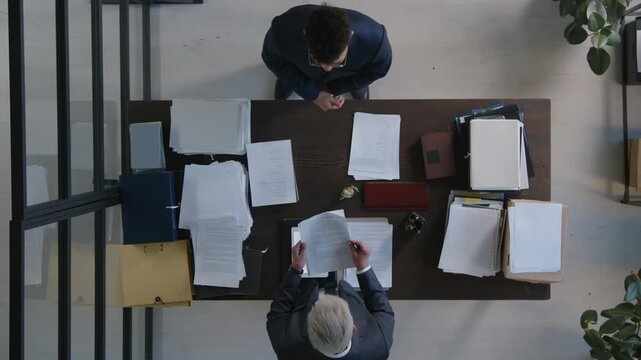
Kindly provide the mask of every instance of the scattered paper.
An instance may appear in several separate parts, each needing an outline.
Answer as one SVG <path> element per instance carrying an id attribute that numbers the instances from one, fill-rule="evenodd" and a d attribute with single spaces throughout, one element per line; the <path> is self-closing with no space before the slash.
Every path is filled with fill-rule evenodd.
<path id="1" fill-rule="evenodd" d="M 370 114 L 357 112 L 354 116 L 354 120 L 348 175 L 354 176 L 356 180 L 366 180 L 379 179 L 392 180 L 400 178 L 399 171 L 400 126 L 401 120 L 400 115 L 386 115 Z"/>
<path id="2" fill-rule="evenodd" d="M 310 274 L 316 274 L 348 268 L 353 266 L 353 262 L 348 247 L 349 235 L 343 211 L 342 216 L 335 213 L 325 212 L 312 217 L 301 222 L 299 225 L 302 240 L 307 244 L 307 263 Z"/>
<path id="3" fill-rule="evenodd" d="M 291 140 L 282 140 L 249 144 L 247 147 L 247 154 L 252 204 L 253 207 L 270 205 L 294 203 L 298 201 L 298 195 L 293 163 Z"/>
<path id="4" fill-rule="evenodd" d="M 360 240 L 370 247 L 371 251 L 369 262 L 383 288 L 388 289 L 392 287 L 392 263 L 393 225 L 389 224 L 386 218 L 375 219 L 347 219 L 347 226 L 352 240 Z M 345 269 L 344 275 L 344 279 L 354 287 L 358 289 L 359 285 L 356 273 L 356 267 Z"/>
<path id="5" fill-rule="evenodd" d="M 291 230 L 291 244 L 292 248 L 299 242 L 301 241 L 300 231 L 299 227 L 293 227 Z M 325 272 L 326 273 L 316 274 L 310 274 L 308 270 L 307 264 L 305 264 L 303 270 L 302 278 L 324 278 L 328 277 L 329 273 Z"/>

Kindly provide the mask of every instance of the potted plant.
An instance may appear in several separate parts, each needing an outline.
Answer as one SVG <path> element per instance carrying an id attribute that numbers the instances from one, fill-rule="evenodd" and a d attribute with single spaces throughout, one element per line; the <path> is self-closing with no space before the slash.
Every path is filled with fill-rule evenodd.
<path id="1" fill-rule="evenodd" d="M 590 347 L 590 355 L 596 360 L 628 360 L 641 359 L 641 270 L 637 273 L 632 273 L 625 278 L 624 285 L 626 294 L 623 302 L 613 308 L 601 311 L 600 315 L 606 320 L 597 328 L 598 316 L 596 310 L 587 310 L 581 315 L 580 324 L 585 333 L 583 338 Z"/>
<path id="2" fill-rule="evenodd" d="M 604 46 L 615 46 L 621 43 L 621 37 L 618 31 L 620 22 L 632 0 L 552 0 L 559 2 L 559 8 L 561 17 L 569 16 L 573 17 L 573 21 L 564 29 L 564 35 L 567 41 L 573 45 L 582 44 L 589 36 L 592 43 L 587 55 L 587 61 L 592 71 L 599 76 L 609 68 L 611 56 Z"/>

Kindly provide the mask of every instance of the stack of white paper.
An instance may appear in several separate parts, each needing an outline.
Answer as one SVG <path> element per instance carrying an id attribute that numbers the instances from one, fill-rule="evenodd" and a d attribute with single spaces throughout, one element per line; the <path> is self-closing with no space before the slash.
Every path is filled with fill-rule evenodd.
<path id="1" fill-rule="evenodd" d="M 446 272 L 464 274 L 480 277 L 495 275 L 500 269 L 500 259 L 499 255 L 502 223 L 502 210 L 487 206 L 473 205 L 461 203 L 451 203 L 449 211 L 449 217 L 443 246 L 438 267 Z"/>
<path id="2" fill-rule="evenodd" d="M 470 123 L 470 187 L 475 190 L 520 190 L 529 188 L 529 184 L 525 148 L 525 142 L 522 122 L 518 120 L 502 119 L 472 119 Z"/>
<path id="3" fill-rule="evenodd" d="M 209 101 L 183 100 L 179 99 L 172 102 L 171 111 L 170 146 L 174 151 L 184 154 L 226 154 L 241 155 L 246 153 L 246 145 L 251 141 L 250 130 L 251 126 L 250 121 L 251 116 L 249 99 L 213 100 Z"/>
<path id="4" fill-rule="evenodd" d="M 360 240 L 370 247 L 371 251 L 369 262 L 383 288 L 388 289 L 392 287 L 392 253 L 393 225 L 389 224 L 386 218 L 375 219 L 347 219 L 347 226 L 352 240 Z M 359 288 L 356 272 L 356 268 L 351 268 L 345 269 L 343 278 L 355 288 Z"/>
<path id="5" fill-rule="evenodd" d="M 249 208 L 247 197 L 248 188 L 247 177 L 244 167 L 236 161 L 221 162 L 208 165 L 189 165 L 185 167 L 179 227 L 190 230 L 194 245 L 195 271 L 194 284 L 201 285 L 232 287 L 238 287 L 238 283 L 245 275 L 244 264 L 242 258 L 242 243 L 249 235 L 253 221 Z"/>
<path id="6" fill-rule="evenodd" d="M 399 179 L 400 120 L 400 115 L 388 115 L 370 114 L 357 112 L 354 116 L 354 120 L 348 175 L 352 175 L 357 180 L 364 180 L 379 179 L 390 180 Z"/>
<path id="7" fill-rule="evenodd" d="M 508 221 L 510 233 L 510 272 L 515 273 L 548 272 L 557 272 L 561 270 L 562 239 L 562 214 L 563 208 L 562 204 L 515 202 L 515 206 L 508 207 Z"/>
<path id="8" fill-rule="evenodd" d="M 247 154 L 251 192 L 252 206 L 256 207 L 269 205 L 294 203 L 298 201 L 298 194 L 293 162 L 291 140 L 283 140 L 249 144 L 247 146 Z"/>
<path id="9" fill-rule="evenodd" d="M 238 288 L 240 282 L 246 275 L 242 254 L 243 241 L 249 236 L 249 228 L 236 224 L 236 220 L 232 217 L 218 218 L 198 221 L 191 230 L 194 252 L 195 273 L 194 284 L 201 285 L 227 287 Z"/>
<path id="10" fill-rule="evenodd" d="M 238 225 L 251 227 L 253 223 L 247 200 L 247 177 L 244 167 L 237 161 L 228 161 L 221 163 L 215 162 L 209 165 L 189 165 L 185 167 L 179 226 L 184 229 L 191 229 L 191 224 L 199 220 L 230 216 L 234 218 Z"/>
<path id="11" fill-rule="evenodd" d="M 310 274 L 321 274 L 326 272 L 348 268 L 354 266 L 348 246 L 350 237 L 343 210 L 336 211 L 321 213 L 303 221 L 299 225 L 302 240 L 307 244 L 307 267 Z"/>

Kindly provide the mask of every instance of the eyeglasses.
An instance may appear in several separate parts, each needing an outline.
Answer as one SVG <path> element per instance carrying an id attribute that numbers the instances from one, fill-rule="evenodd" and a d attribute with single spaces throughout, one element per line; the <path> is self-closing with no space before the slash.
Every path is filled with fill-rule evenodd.
<path id="1" fill-rule="evenodd" d="M 316 67 L 323 67 L 324 65 L 317 61 L 308 49 L 308 57 L 309 65 Z M 341 68 L 345 66 L 346 65 L 347 57 L 347 52 L 343 60 L 339 63 L 331 64 L 332 67 L 337 68 Z"/>

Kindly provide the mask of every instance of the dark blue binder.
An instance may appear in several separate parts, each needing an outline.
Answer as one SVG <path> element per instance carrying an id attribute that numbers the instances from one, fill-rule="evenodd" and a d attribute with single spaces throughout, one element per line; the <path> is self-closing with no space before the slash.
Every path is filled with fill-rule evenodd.
<path id="1" fill-rule="evenodd" d="M 120 175 L 123 235 L 123 244 L 134 244 L 173 241 L 177 239 L 177 213 L 176 198 L 174 188 L 174 174 L 170 172 L 156 172 L 152 173 L 130 174 Z"/>

